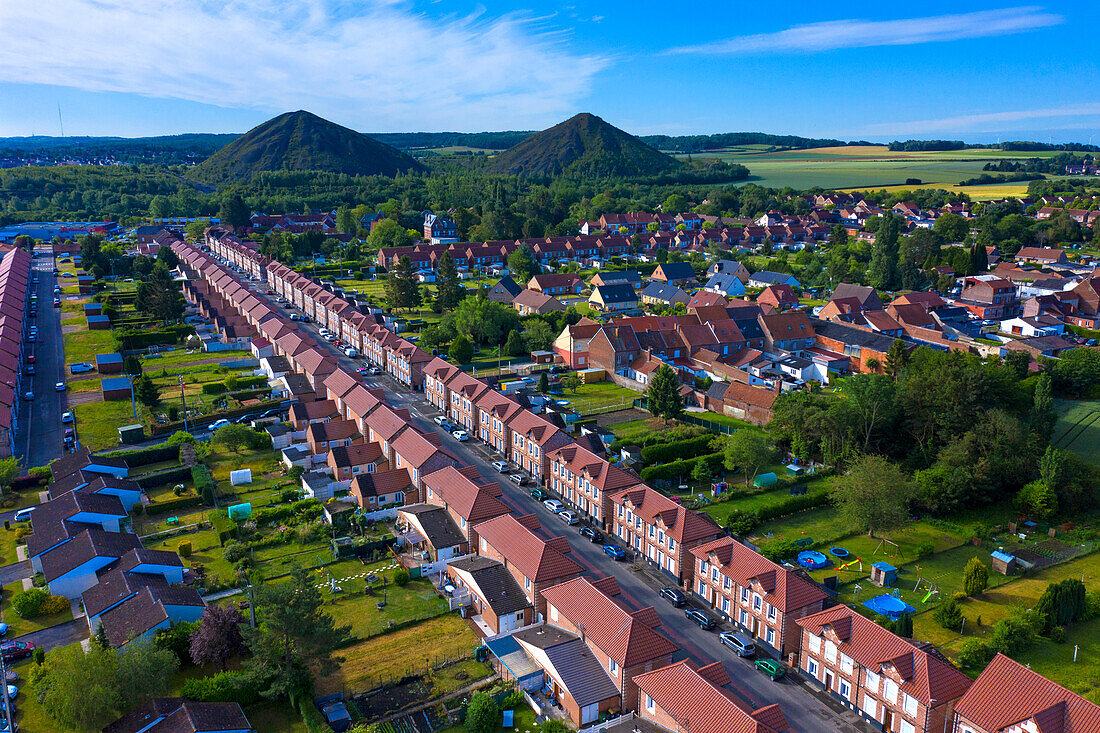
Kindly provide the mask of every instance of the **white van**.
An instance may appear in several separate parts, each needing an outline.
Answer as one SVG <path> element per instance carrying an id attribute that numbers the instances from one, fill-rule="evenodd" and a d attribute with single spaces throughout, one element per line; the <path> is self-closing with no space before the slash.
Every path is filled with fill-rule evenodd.
<path id="1" fill-rule="evenodd" d="M 34 511 L 35 507 L 29 507 L 20 510 L 16 512 L 14 516 L 14 520 L 18 522 L 27 521 L 31 520 L 31 513 Z"/>

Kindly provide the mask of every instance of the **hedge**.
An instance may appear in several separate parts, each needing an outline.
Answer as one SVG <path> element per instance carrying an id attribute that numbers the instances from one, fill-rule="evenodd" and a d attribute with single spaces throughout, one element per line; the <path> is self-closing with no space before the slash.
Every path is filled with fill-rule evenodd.
<path id="1" fill-rule="evenodd" d="M 178 484 L 193 476 L 190 468 L 185 466 L 178 466 L 169 468 L 132 479 L 143 489 L 147 489 L 169 484 Z"/>
<path id="2" fill-rule="evenodd" d="M 648 446 L 641 449 L 640 454 L 642 460 L 648 464 L 664 463 L 681 459 L 692 458 L 711 451 L 716 437 L 710 434 L 673 442 Z"/>
<path id="3" fill-rule="evenodd" d="M 722 459 L 723 452 L 716 452 L 692 458 L 672 461 L 667 463 L 647 467 L 640 472 L 640 477 L 643 481 L 662 480 L 671 480 L 683 477 L 689 477 L 696 464 L 702 460 L 712 458 Z"/>
<path id="4" fill-rule="evenodd" d="M 261 375 L 255 376 L 247 376 L 231 377 L 225 380 L 226 387 L 231 390 L 237 390 L 252 389 L 262 387 L 266 387 L 268 383 L 268 377 Z"/>
<path id="5" fill-rule="evenodd" d="M 803 495 L 791 496 L 773 505 L 762 508 L 756 512 L 761 522 L 811 509 L 820 507 L 829 503 L 828 490 L 821 490 Z"/>
<path id="6" fill-rule="evenodd" d="M 265 386 L 265 387 L 259 389 L 245 390 L 231 392 L 227 395 L 231 398 L 241 401 L 258 398 L 265 398 L 270 395 L 271 389 Z"/>
<path id="7" fill-rule="evenodd" d="M 217 533 L 219 544 L 224 545 L 226 541 L 232 538 L 235 534 L 237 526 L 235 521 L 230 518 L 226 512 L 222 510 L 218 510 L 210 513 L 209 518 L 214 529 Z"/>
<path id="8" fill-rule="evenodd" d="M 260 688 L 254 678 L 247 673 L 234 671 L 224 671 L 208 677 L 188 679 L 180 689 L 183 697 L 204 702 L 223 702 L 247 705 L 257 702 L 260 698 Z"/>
<path id="9" fill-rule="evenodd" d="M 145 510 L 146 514 L 150 515 L 154 515 L 166 513 L 201 505 L 203 499 L 199 496 L 184 497 L 175 498 L 146 505 Z"/>
<path id="10" fill-rule="evenodd" d="M 222 382 L 207 382 L 202 385 L 202 393 L 208 395 L 216 395 L 225 393 L 228 389 L 226 385 Z"/>
<path id="11" fill-rule="evenodd" d="M 179 459 L 179 445 L 160 445 L 148 448 L 136 450 L 121 450 L 102 453 L 104 457 L 122 458 L 128 467 L 132 468 L 173 459 Z"/>

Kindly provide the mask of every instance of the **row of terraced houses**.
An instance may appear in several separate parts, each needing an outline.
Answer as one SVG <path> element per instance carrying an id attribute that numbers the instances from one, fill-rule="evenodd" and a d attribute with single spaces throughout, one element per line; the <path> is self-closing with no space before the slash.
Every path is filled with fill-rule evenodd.
<path id="1" fill-rule="evenodd" d="M 372 322 L 359 331 L 366 358 L 410 389 L 422 389 L 433 404 L 501 456 L 506 457 L 596 525 L 605 529 L 724 617 L 799 670 L 805 678 L 883 730 L 905 732 L 1084 731 L 1100 726 L 1099 707 L 1004 657 L 998 657 L 975 682 L 961 674 L 931 645 L 899 637 L 833 600 L 799 570 L 772 562 L 725 534 L 706 517 L 693 513 L 578 443 L 556 425 L 525 409 L 506 395 Z M 484 483 L 458 459 L 448 455 L 438 465 L 409 465 L 409 489 L 398 516 L 410 535 L 446 559 L 446 571 L 486 624 L 486 642 L 502 674 L 532 689 L 550 686 L 572 720 L 580 726 L 609 711 L 624 711 L 668 731 L 789 730 L 777 705 L 753 710 L 730 693 L 720 664 L 698 667 L 687 662 L 670 663 L 677 647 L 662 635 L 653 609 L 629 610 L 612 578 L 584 579 L 564 537 L 544 539 L 534 516 L 516 517 L 502 503 L 500 485 Z M 430 447 L 414 455 L 447 453 L 409 422 L 407 413 L 393 409 L 352 375 L 333 370 L 319 388 L 341 418 L 355 423 L 362 435 L 401 465 L 397 445 L 401 435 L 418 434 Z M 259 255 L 250 245 L 225 236 L 206 240 L 213 253 L 256 275 L 285 297 L 318 300 L 313 281 Z M 200 249 L 179 240 L 172 245 L 192 277 L 204 279 L 233 305 L 252 297 L 245 286 Z M 286 318 L 270 308 L 255 320 L 257 328 Z M 350 318 L 342 308 L 327 324 L 343 328 Z M 704 713 L 685 700 L 714 700 Z M 1007 684 L 1020 691 L 1009 699 L 1001 693 Z M 294 363 L 297 346 L 281 354 Z"/>

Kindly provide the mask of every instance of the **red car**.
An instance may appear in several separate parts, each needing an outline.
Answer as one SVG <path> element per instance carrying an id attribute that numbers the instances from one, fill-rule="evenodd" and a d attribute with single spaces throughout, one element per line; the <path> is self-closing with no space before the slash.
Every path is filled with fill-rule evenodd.
<path id="1" fill-rule="evenodd" d="M 35 358 L 34 354 L 27 354 L 25 357 L 25 361 L 30 364 L 32 364 L 36 362 L 36 358 Z"/>
<path id="2" fill-rule="evenodd" d="M 33 653 L 36 647 L 34 643 L 19 641 L 5 641 L 0 646 L 0 654 L 2 654 L 4 662 L 8 662 L 30 657 Z"/>

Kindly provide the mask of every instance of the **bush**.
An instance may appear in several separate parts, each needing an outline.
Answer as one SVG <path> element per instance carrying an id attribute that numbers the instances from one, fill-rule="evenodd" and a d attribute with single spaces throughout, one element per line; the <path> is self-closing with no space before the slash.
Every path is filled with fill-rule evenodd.
<path id="1" fill-rule="evenodd" d="M 777 563 L 790 558 L 796 555 L 799 549 L 794 540 L 777 540 L 760 546 L 760 553 L 764 557 Z"/>
<path id="2" fill-rule="evenodd" d="M 996 653 L 993 647 L 987 642 L 981 639 L 971 637 L 964 639 L 960 647 L 957 659 L 962 668 L 977 671 L 984 669 L 992 660 Z"/>
<path id="3" fill-rule="evenodd" d="M 974 596 L 979 594 L 987 587 L 988 581 L 988 568 L 977 557 L 973 557 L 967 563 L 964 569 L 964 590 L 968 596 Z"/>
<path id="4" fill-rule="evenodd" d="M 20 617 L 26 619 L 34 618 L 40 615 L 42 606 L 49 596 L 47 592 L 37 587 L 32 588 L 16 593 L 13 597 L 11 602 L 12 610 Z"/>
<path id="5" fill-rule="evenodd" d="M 184 497 L 170 499 L 150 504 L 146 507 L 147 514 L 152 515 L 167 513 L 173 513 L 180 510 L 200 505 L 202 501 L 201 497 L 197 496 L 186 496 Z"/>
<path id="6" fill-rule="evenodd" d="M 202 393 L 206 395 L 217 395 L 222 394 L 228 391 L 227 386 L 221 382 L 207 382 L 202 385 Z"/>
<path id="7" fill-rule="evenodd" d="M 1049 637 L 1052 642 L 1059 644 L 1065 643 L 1067 637 L 1065 628 L 1061 626 L 1055 626 L 1050 630 Z"/>
<path id="8" fill-rule="evenodd" d="M 58 595 L 49 595 L 42 603 L 39 608 L 39 615 L 47 616 L 61 613 L 70 608 L 70 601 L 66 597 Z"/>
<path id="9" fill-rule="evenodd" d="M 503 701 L 501 705 L 502 709 L 507 710 L 511 710 L 521 706 L 524 704 L 523 693 L 517 690 L 509 694 Z"/>
<path id="10" fill-rule="evenodd" d="M 218 534 L 218 540 L 221 545 L 225 545 L 226 541 L 233 537 L 237 529 L 237 525 L 228 515 L 223 509 L 210 513 L 209 518 L 214 529 Z"/>
<path id="11" fill-rule="evenodd" d="M 926 559 L 934 555 L 935 551 L 934 542 L 928 541 L 920 544 L 916 550 L 916 556 L 918 560 Z"/>
<path id="12" fill-rule="evenodd" d="M 707 459 L 713 460 L 715 456 L 720 461 L 724 455 L 720 452 L 686 459 L 676 460 L 666 463 L 647 467 L 640 472 L 640 476 L 643 481 L 663 480 L 674 480 L 690 476 L 698 462 Z"/>
<path id="13" fill-rule="evenodd" d="M 228 542 L 223 549 L 223 558 L 230 563 L 236 563 L 250 554 L 247 546 L 238 542 Z"/>
<path id="14" fill-rule="evenodd" d="M 192 542 L 189 540 L 185 541 L 181 541 L 177 547 L 177 551 L 181 558 L 189 558 L 192 553 Z"/>
<path id="15" fill-rule="evenodd" d="M 35 666 L 39 666 L 43 664 L 45 660 L 45 649 L 39 645 L 34 651 L 33 658 Z"/>
<path id="16" fill-rule="evenodd" d="M 196 491 L 202 499 L 204 503 L 210 504 L 214 504 L 214 492 L 216 487 L 216 483 L 209 469 L 204 464 L 196 464 L 191 469 L 191 476 Z"/>
<path id="17" fill-rule="evenodd" d="M 410 576 L 408 570 L 404 568 L 398 568 L 394 574 L 394 583 L 400 587 L 405 586 L 410 580 Z"/>
<path id="18" fill-rule="evenodd" d="M 752 532 L 760 523 L 759 516 L 756 512 L 752 512 L 736 509 L 731 512 L 726 521 L 726 528 L 734 534 L 742 536 L 746 535 Z"/>

